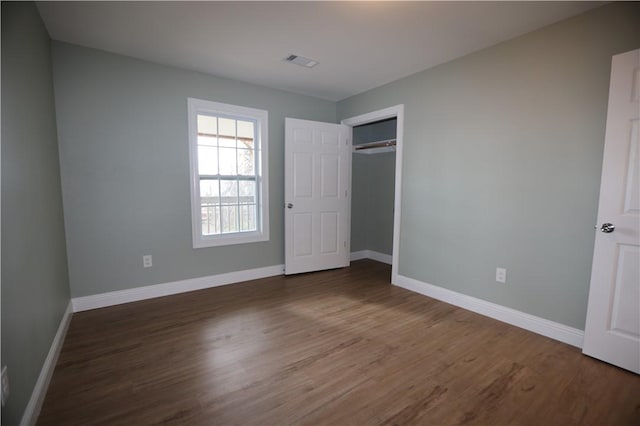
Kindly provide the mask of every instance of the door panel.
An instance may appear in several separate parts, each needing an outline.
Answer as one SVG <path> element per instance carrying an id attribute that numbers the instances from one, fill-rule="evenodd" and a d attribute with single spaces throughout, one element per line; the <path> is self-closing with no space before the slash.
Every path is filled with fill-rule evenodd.
<path id="1" fill-rule="evenodd" d="M 311 256 L 312 254 L 312 240 L 313 236 L 312 229 L 312 213 L 293 213 L 293 233 L 294 237 L 293 239 L 294 247 L 293 251 L 294 257 Z"/>
<path id="2" fill-rule="evenodd" d="M 583 353 L 640 374 L 640 185 L 639 164 L 640 74 L 640 49 L 613 57 L 599 206 L 589 299 L 583 349 Z M 604 223 L 613 224 L 615 229 L 609 229 L 601 230 Z"/>
<path id="3" fill-rule="evenodd" d="M 285 126 L 285 274 L 291 274 L 347 266 L 349 262 L 349 247 L 350 175 L 351 151 L 347 138 L 348 126 L 286 118 Z"/>
<path id="4" fill-rule="evenodd" d="M 323 154 L 321 157 L 321 197 L 324 199 L 332 198 L 337 199 L 338 195 L 338 190 L 341 178 L 340 173 L 340 158 L 338 155 L 330 154 Z"/>
<path id="5" fill-rule="evenodd" d="M 293 157 L 294 165 L 294 181 L 293 183 L 294 197 L 299 198 L 308 198 L 312 197 L 313 168 L 312 165 L 312 155 L 305 152 L 301 152 L 297 153 L 294 153 Z"/>
<path id="6" fill-rule="evenodd" d="M 640 138 L 639 135 L 640 130 L 639 127 L 640 120 L 632 120 L 631 139 L 628 172 L 625 197 L 625 206 L 624 213 L 638 215 L 640 212 L 640 156 L 638 152 L 639 147 L 638 147 Z M 640 81 L 638 81 L 638 85 L 640 85 Z"/>
<path id="7" fill-rule="evenodd" d="M 339 215 L 335 212 L 321 212 L 321 243 L 320 252 L 323 254 L 338 253 L 338 236 L 340 235 L 339 228 Z"/>
<path id="8" fill-rule="evenodd" d="M 322 131 L 320 132 L 322 145 L 325 145 L 338 146 L 340 137 L 339 138 L 339 133 L 336 132 L 332 130 L 330 131 Z M 325 124 L 331 124 L 329 123 L 322 123 Z"/>
<path id="9" fill-rule="evenodd" d="M 640 251 L 638 246 L 628 245 L 621 244 L 618 248 L 616 267 L 617 271 L 616 277 L 614 281 L 613 304 L 611 311 L 610 326 L 611 330 L 631 339 L 638 339 L 640 336 L 640 309 L 639 305 L 640 297 L 640 286 L 636 285 L 640 280 L 639 272 L 640 270 Z"/>

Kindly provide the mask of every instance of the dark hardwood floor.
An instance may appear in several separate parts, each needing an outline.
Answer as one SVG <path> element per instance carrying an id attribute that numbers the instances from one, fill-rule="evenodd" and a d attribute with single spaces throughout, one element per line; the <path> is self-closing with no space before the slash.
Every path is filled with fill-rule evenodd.
<path id="1" fill-rule="evenodd" d="M 281 276 L 74 314 L 39 420 L 38 425 L 138 425 L 169 424 L 204 425 L 280 425 L 293 424 L 370 425 L 435 425 L 458 424 L 497 425 L 640 425 L 640 377 L 581 354 L 578 349 L 388 284 L 391 267 L 368 260 L 354 262 L 350 268 L 289 277 Z"/>

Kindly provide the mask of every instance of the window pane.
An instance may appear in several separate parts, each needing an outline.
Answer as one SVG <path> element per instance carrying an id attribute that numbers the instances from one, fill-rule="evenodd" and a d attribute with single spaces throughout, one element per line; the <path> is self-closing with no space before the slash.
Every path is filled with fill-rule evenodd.
<path id="1" fill-rule="evenodd" d="M 238 223 L 238 205 L 230 205 L 228 206 L 222 206 L 221 209 L 222 229 L 222 233 L 239 232 Z"/>
<path id="2" fill-rule="evenodd" d="M 239 202 L 242 204 L 252 203 L 256 203 L 255 195 L 256 191 L 256 181 L 247 181 L 239 180 Z"/>
<path id="3" fill-rule="evenodd" d="M 220 117 L 218 120 L 219 130 L 219 135 L 229 137 L 235 139 L 236 135 L 236 120 L 227 118 Z"/>
<path id="4" fill-rule="evenodd" d="M 236 149 L 232 148 L 219 148 L 219 154 L 220 158 L 219 165 L 220 174 L 228 176 L 237 174 L 237 168 Z"/>
<path id="5" fill-rule="evenodd" d="M 219 180 L 200 180 L 200 198 L 202 221 L 202 231 L 203 235 L 214 235 L 220 233 L 220 213 Z"/>
<path id="6" fill-rule="evenodd" d="M 198 136 L 198 145 L 212 146 L 213 147 L 217 146 L 218 142 L 217 138 L 216 137 L 202 136 Z"/>
<path id="7" fill-rule="evenodd" d="M 238 173 L 240 175 L 255 175 L 254 151 L 246 149 L 237 149 Z"/>
<path id="8" fill-rule="evenodd" d="M 206 134 L 215 135 L 217 134 L 217 117 L 208 116 L 199 114 L 197 117 L 197 129 L 198 133 L 202 133 Z"/>
<path id="9" fill-rule="evenodd" d="M 198 171 L 200 175 L 218 175 L 218 149 L 214 147 L 198 145 Z"/>
<path id="10" fill-rule="evenodd" d="M 215 206 L 205 205 L 201 205 L 202 235 L 213 235 L 220 234 L 220 206 Z"/>
<path id="11" fill-rule="evenodd" d="M 241 231 L 254 231 L 257 229 L 256 222 L 256 181 L 252 180 L 240 180 L 239 183 L 239 223 Z"/>
<path id="12" fill-rule="evenodd" d="M 206 179 L 208 180 L 200 180 L 200 190 L 201 204 L 220 204 L 219 189 L 219 182 L 217 179 L 213 180 Z"/>
<path id="13" fill-rule="evenodd" d="M 238 148 L 253 150 L 255 145 L 253 139 L 238 139 Z"/>
<path id="14" fill-rule="evenodd" d="M 237 131 L 238 137 L 245 138 L 249 138 L 253 139 L 254 135 L 254 122 L 250 121 L 241 120 L 237 120 Z"/>
<path id="15" fill-rule="evenodd" d="M 257 230 L 256 223 L 256 205 L 254 204 L 239 205 L 240 213 L 240 231 L 253 231 Z"/>
<path id="16" fill-rule="evenodd" d="M 238 204 L 238 182 L 234 180 L 233 181 L 229 180 L 221 180 L 220 182 L 221 200 L 223 205 Z"/>
<path id="17" fill-rule="evenodd" d="M 219 137 L 218 142 L 221 147 L 236 148 L 236 141 L 235 137 L 224 136 L 220 136 L 222 137 Z"/>

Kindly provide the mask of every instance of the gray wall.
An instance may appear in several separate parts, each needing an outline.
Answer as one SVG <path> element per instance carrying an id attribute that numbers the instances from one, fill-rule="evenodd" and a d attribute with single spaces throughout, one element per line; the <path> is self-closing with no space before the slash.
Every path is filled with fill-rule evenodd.
<path id="1" fill-rule="evenodd" d="M 83 296 L 191 278 L 280 264 L 284 261 L 283 199 L 284 117 L 336 122 L 335 103 L 152 63 L 58 42 L 53 42 L 54 76 L 60 145 L 61 171 L 65 209 L 71 289 L 72 297 Z M 187 97 L 192 97 L 269 110 L 269 160 L 270 242 L 192 249 L 187 130 Z M 144 254 L 153 254 L 153 267 L 144 269 L 141 262 Z"/>
<path id="2" fill-rule="evenodd" d="M 352 183 L 351 218 L 351 235 L 350 248 L 351 252 L 355 252 L 368 249 L 367 235 L 368 229 L 366 218 L 369 201 L 371 194 L 371 188 L 369 184 L 369 171 L 367 159 L 364 155 L 352 154 Z"/>
<path id="3" fill-rule="evenodd" d="M 393 250 L 393 226 L 395 171 L 395 152 L 368 155 L 364 154 L 353 154 L 352 183 L 351 251 L 370 250 L 385 254 L 391 255 Z M 353 128 L 353 144 L 359 144 L 395 138 L 397 120 L 387 120 Z"/>
<path id="4" fill-rule="evenodd" d="M 611 55 L 640 47 L 640 3 L 615 3 L 339 102 L 338 119 L 345 118 L 398 104 L 405 104 L 405 138 L 403 166 L 402 227 L 400 234 L 399 274 L 582 329 L 585 321 L 604 138 Z M 507 286 L 495 283 L 495 267 L 507 267 Z"/>
<path id="5" fill-rule="evenodd" d="M 10 395 L 6 406 L 2 408 L 2 425 L 15 425 L 19 423 L 56 332 L 70 299 L 69 292 L 61 191 L 51 68 L 50 40 L 33 3 L 12 3 L 2 2 L 2 153 L 2 201 L 1 241 L 2 245 L 2 365 L 7 365 L 10 379 Z"/>

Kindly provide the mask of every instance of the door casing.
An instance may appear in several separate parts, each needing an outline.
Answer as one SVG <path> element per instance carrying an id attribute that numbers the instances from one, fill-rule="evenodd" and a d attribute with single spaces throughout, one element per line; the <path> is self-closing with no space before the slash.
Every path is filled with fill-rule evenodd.
<path id="1" fill-rule="evenodd" d="M 404 116 L 404 105 L 401 104 L 341 120 L 341 123 L 350 127 L 362 125 L 386 119 L 397 118 L 396 139 L 395 174 L 394 201 L 393 247 L 392 260 L 392 272 L 391 283 L 397 284 L 399 257 L 399 248 L 401 224 L 401 207 L 402 185 L 403 142 Z M 353 141 L 352 129 L 348 140 Z"/>

